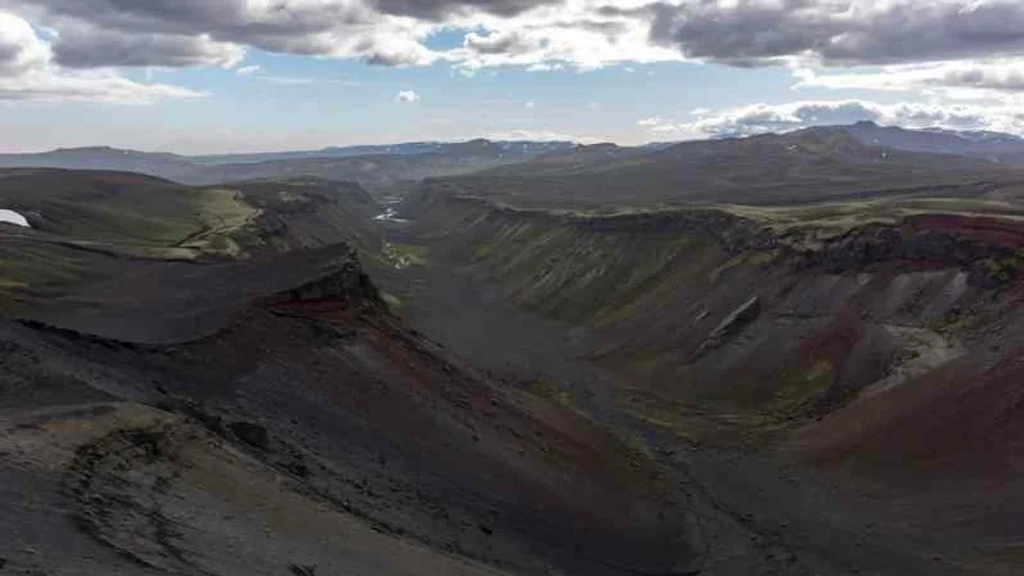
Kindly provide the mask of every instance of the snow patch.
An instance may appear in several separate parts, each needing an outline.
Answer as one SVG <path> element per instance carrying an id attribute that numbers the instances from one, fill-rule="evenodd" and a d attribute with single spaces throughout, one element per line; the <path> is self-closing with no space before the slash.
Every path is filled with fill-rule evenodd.
<path id="1" fill-rule="evenodd" d="M 3 222 L 23 227 L 31 227 L 26 218 L 17 212 L 7 209 L 0 209 L 0 222 Z"/>

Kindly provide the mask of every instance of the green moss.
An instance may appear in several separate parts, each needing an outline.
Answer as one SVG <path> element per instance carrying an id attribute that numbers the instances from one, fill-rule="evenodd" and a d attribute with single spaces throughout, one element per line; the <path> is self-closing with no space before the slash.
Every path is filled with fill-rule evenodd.
<path id="1" fill-rule="evenodd" d="M 786 373 L 780 379 L 780 386 L 776 392 L 774 402 L 767 408 L 769 412 L 775 412 L 785 416 L 796 415 L 824 393 L 831 384 L 834 376 L 834 367 L 831 361 L 827 359 L 821 359 L 802 371 Z"/>
<path id="2" fill-rule="evenodd" d="M 999 258 L 990 258 L 985 261 L 987 275 L 992 279 L 1000 283 L 1008 283 L 1013 281 L 1017 276 L 1019 271 L 1024 261 L 1016 255 Z"/>
<path id="3" fill-rule="evenodd" d="M 388 243 L 385 248 L 388 259 L 397 267 L 420 266 L 424 266 L 428 263 L 429 251 L 427 247 L 417 245 L 396 243 Z"/>

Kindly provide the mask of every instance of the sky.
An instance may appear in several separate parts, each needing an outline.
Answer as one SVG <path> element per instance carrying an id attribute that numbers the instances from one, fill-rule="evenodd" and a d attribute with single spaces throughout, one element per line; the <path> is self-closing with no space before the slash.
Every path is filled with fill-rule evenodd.
<path id="1" fill-rule="evenodd" d="M 192 154 L 312 149 L 344 145 L 484 138 L 639 143 L 744 135 L 866 120 L 892 125 L 1024 133 L 1024 3 L 1019 0 L 0 0 L 0 153 L 95 145 Z"/>

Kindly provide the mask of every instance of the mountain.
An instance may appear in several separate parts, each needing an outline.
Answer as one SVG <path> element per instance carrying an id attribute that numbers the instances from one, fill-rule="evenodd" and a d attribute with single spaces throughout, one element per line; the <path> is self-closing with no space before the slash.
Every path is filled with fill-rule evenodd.
<path id="1" fill-rule="evenodd" d="M 847 131 L 861 142 L 868 145 L 886 147 L 899 150 L 940 153 L 983 158 L 991 161 L 1012 164 L 1024 164 L 1024 138 L 1008 134 L 986 131 L 957 131 L 941 129 L 912 130 L 893 126 L 881 126 L 871 121 L 863 121 L 847 127 Z"/>
<path id="2" fill-rule="evenodd" d="M 503 143 L 479 139 L 466 142 L 445 144 L 430 152 L 416 153 L 362 155 L 342 157 L 315 157 L 286 160 L 274 160 L 252 163 L 237 163 L 202 166 L 187 174 L 179 176 L 178 180 L 192 184 L 208 184 L 244 180 L 304 176 L 353 181 L 379 192 L 386 192 L 408 187 L 425 178 L 462 174 L 490 167 L 518 163 L 550 149 L 558 149 L 560 145 L 549 143 Z"/>
<path id="3" fill-rule="evenodd" d="M 173 180 L 184 176 L 196 170 L 196 165 L 187 157 L 166 153 L 156 153 L 125 150 L 108 147 L 89 147 L 85 148 L 64 148 L 42 153 L 20 154 L 0 154 L 0 168 L 35 167 L 136 172 Z"/>
<path id="4" fill-rule="evenodd" d="M 361 184 L 304 176 L 189 185 L 137 173 L 39 168 L 0 169 L 0 207 L 23 214 L 32 227 L 0 226 L 0 574 L 124 574 L 466 576 L 804 575 L 971 576 L 1021 573 L 1024 391 L 1019 375 L 1024 349 L 1024 181 L 1019 170 L 977 158 L 865 145 L 840 126 L 736 140 L 682 143 L 649 149 L 602 144 L 557 151 L 469 175 L 427 178 L 400 204 L 381 206 Z M 354 171 L 377 163 L 382 174 L 416 174 L 489 163 L 512 153 L 500 144 L 478 139 L 433 152 L 206 166 L 230 173 L 279 162 L 310 170 Z"/>
<path id="5" fill-rule="evenodd" d="M 28 213 L 33 229 L 0 224 L 0 401 L 0 534 L 0 562 L 5 572 L 41 574 L 301 574 L 464 575 L 669 573 L 695 556 L 682 515 L 669 513 L 687 499 L 678 488 L 659 479 L 655 460 L 558 400 L 533 392 L 529 380 L 482 371 L 412 328 L 387 303 L 396 301 L 375 285 L 363 263 L 383 255 L 374 202 L 357 186 L 309 178 L 192 188 L 138 174 L 40 169 L 0 170 L 0 204 Z"/>
<path id="6" fill-rule="evenodd" d="M 345 158 L 354 156 L 401 155 L 411 155 L 442 152 L 458 147 L 458 143 L 434 142 L 412 142 L 386 145 L 363 145 L 339 147 L 329 147 L 318 150 L 286 152 L 193 156 L 187 157 L 191 161 L 201 165 L 220 164 L 249 163 L 267 161 L 318 158 Z M 493 143 L 506 152 L 530 155 L 572 147 L 572 142 L 548 141 L 497 141 Z"/>
<path id="7" fill-rule="evenodd" d="M 429 185 L 459 190 L 464 194 L 492 197 L 517 206 L 558 206 L 570 207 L 647 206 L 656 204 L 733 203 L 764 204 L 793 203 L 894 194 L 915 194 L 926 190 L 1022 179 L 1024 172 L 980 158 L 899 149 L 863 142 L 843 126 L 811 128 L 791 133 L 762 135 L 743 138 L 683 142 L 659 149 L 623 148 L 608 144 L 580 147 L 569 151 L 540 156 L 522 163 L 492 168 L 472 174 L 432 180 Z M 927 133 L 921 137 L 938 138 L 946 137 Z"/>
<path id="8" fill-rule="evenodd" d="M 25 167 L 132 171 L 189 184 L 209 184 L 236 180 L 304 176 L 322 177 L 355 181 L 371 186 L 386 187 L 431 176 L 458 174 L 492 166 L 520 162 L 537 155 L 570 148 L 574 145 L 568 142 L 492 141 L 479 139 L 466 142 L 445 143 L 433 142 L 335 148 L 313 151 L 188 157 L 173 154 L 144 152 L 103 147 L 60 149 L 45 153 L 0 155 L 0 168 Z"/>
<path id="9" fill-rule="evenodd" d="M 716 553 L 680 574 L 848 574 L 973 576 L 1021 573 L 1024 559 L 1002 545 L 1023 538 L 1020 470 L 1024 462 L 1024 385 L 1016 374 L 1024 357 L 1024 256 L 1024 188 L 1020 173 L 974 159 L 865 146 L 839 127 L 717 143 L 687 143 L 643 157 L 588 164 L 562 177 L 529 174 L 549 166 L 543 159 L 481 175 L 430 180 L 396 208 L 408 223 L 389 232 L 390 239 L 429 257 L 424 265 L 403 270 L 391 289 L 414 309 L 417 328 L 493 370 L 522 370 L 557 384 L 586 412 L 602 419 L 617 409 L 650 426 L 647 446 L 671 459 L 759 538 L 771 534 L 772 548 L 746 566 L 730 565 Z M 749 557 L 742 547 L 731 558 Z"/>

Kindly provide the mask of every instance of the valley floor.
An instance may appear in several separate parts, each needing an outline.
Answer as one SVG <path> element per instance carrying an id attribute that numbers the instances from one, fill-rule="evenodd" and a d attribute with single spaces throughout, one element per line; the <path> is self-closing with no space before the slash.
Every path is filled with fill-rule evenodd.
<path id="1" fill-rule="evenodd" d="M 496 375 L 534 382 L 538 391 L 576 407 L 631 444 L 651 453 L 659 463 L 659 472 L 678 485 L 684 500 L 666 514 L 685 514 L 700 557 L 680 574 L 722 575 L 832 575 L 865 574 L 898 576 L 921 575 L 1005 574 L 955 537 L 909 528 L 892 521 L 892 511 L 900 503 L 886 490 L 846 486 L 838 472 L 834 476 L 791 460 L 774 451 L 721 450 L 688 445 L 675 436 L 627 415 L 616 395 L 624 383 L 583 358 L 594 335 L 581 328 L 567 325 L 518 307 L 502 297 L 499 289 L 439 251 L 433 251 L 421 265 L 372 272 L 378 284 L 402 303 L 399 310 L 411 325 L 455 353 Z"/>

